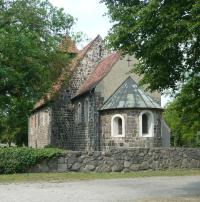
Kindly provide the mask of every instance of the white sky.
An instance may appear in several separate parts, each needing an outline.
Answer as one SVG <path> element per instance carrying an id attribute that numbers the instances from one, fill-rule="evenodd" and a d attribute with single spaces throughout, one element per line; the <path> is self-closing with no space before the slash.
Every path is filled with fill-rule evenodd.
<path id="1" fill-rule="evenodd" d="M 78 20 L 75 26 L 75 31 L 81 31 L 86 34 L 87 34 L 88 37 L 93 39 L 94 38 L 99 34 L 103 37 L 105 37 L 106 36 L 108 31 L 111 26 L 109 22 L 109 20 L 107 16 L 102 16 L 107 12 L 106 7 L 104 4 L 100 4 L 99 1 L 101 0 L 50 0 L 51 3 L 55 6 L 64 8 L 66 13 L 70 13 L 73 17 L 78 19 Z"/>
<path id="2" fill-rule="evenodd" d="M 98 3 L 101 1 L 99 0 L 50 0 L 51 3 L 55 6 L 60 8 L 64 8 L 65 12 L 72 15 L 75 18 L 77 18 L 77 21 L 73 31 L 77 32 L 80 31 L 87 35 L 88 37 L 92 39 L 96 37 L 99 33 L 103 38 L 107 35 L 108 31 L 111 27 L 111 24 L 108 17 L 103 14 L 105 14 L 107 10 L 105 5 Z M 169 97 L 167 96 L 162 96 L 162 106 L 163 106 L 169 101 Z"/>

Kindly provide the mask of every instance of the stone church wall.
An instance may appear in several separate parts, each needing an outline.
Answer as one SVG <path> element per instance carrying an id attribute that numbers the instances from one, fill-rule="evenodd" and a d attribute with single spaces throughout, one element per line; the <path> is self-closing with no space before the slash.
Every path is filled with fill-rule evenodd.
<path id="1" fill-rule="evenodd" d="M 161 146 L 161 125 L 159 120 L 161 120 L 161 112 L 157 110 L 150 110 L 153 112 L 154 118 L 154 137 L 140 137 L 139 132 L 139 114 L 144 110 L 138 109 L 121 109 L 117 110 L 111 110 L 101 111 L 100 118 L 101 129 L 100 134 L 100 138 L 101 150 L 105 150 L 109 148 L 114 148 L 114 147 L 118 148 L 120 147 L 124 148 L 139 147 L 157 147 Z M 119 114 L 123 115 L 125 123 L 125 137 L 112 137 L 111 134 L 111 122 L 112 116 L 117 115 L 115 114 Z"/>
<path id="2" fill-rule="evenodd" d="M 95 125 L 94 120 L 95 122 L 94 111 L 94 95 L 93 93 L 89 93 L 84 96 L 80 96 L 82 97 L 73 102 L 75 110 L 75 120 L 74 124 L 73 141 L 76 146 L 76 149 L 79 150 L 85 150 L 90 151 L 94 149 L 95 145 L 92 145 L 95 134 Z M 81 107 L 80 114 L 78 114 L 78 110 L 79 104 Z M 86 111 L 87 109 L 88 113 L 88 121 L 87 118 L 85 117 Z M 88 101 L 88 108 L 86 109 L 85 104 L 86 106 L 86 101 Z M 79 116 L 80 118 L 77 117 Z"/>
<path id="3" fill-rule="evenodd" d="M 47 145 L 50 144 L 51 128 L 51 109 L 49 108 L 44 108 L 32 114 L 29 118 L 29 125 L 28 138 L 28 143 L 29 147 L 36 148 L 42 148 Z"/>
<path id="4" fill-rule="evenodd" d="M 131 149 L 116 149 L 105 152 L 75 152 L 69 151 L 61 157 L 47 161 L 44 161 L 29 170 L 29 172 L 67 172 L 71 171 L 80 172 L 127 172 L 143 170 L 160 170 L 183 169 L 191 169 L 200 168 L 200 149 L 190 148 L 133 148 Z"/>
<path id="5" fill-rule="evenodd" d="M 93 92 L 88 92 L 87 94 L 83 95 L 79 98 L 74 101 L 73 102 L 75 110 L 75 117 L 74 132 L 73 136 L 74 140 L 74 144 L 77 145 L 75 150 L 84 150 L 89 151 L 100 150 L 99 128 L 99 112 L 98 110 L 101 105 L 102 107 L 103 100 L 102 98 Z M 89 119 L 88 123 L 86 122 L 85 117 L 86 112 L 85 111 L 85 105 L 87 99 L 89 103 Z M 76 120 L 78 115 L 77 113 L 79 104 L 81 104 L 81 120 L 79 121 Z"/>
<path id="6" fill-rule="evenodd" d="M 76 68 L 76 69 L 70 80 L 69 85 L 61 90 L 52 104 L 52 132 L 51 145 L 67 149 L 74 150 L 82 149 L 85 145 L 83 138 L 82 130 L 88 130 L 80 123 L 78 127 L 74 125 L 75 121 L 76 106 L 71 101 L 77 90 L 81 85 L 88 77 L 93 70 L 101 59 L 105 54 L 104 52 L 106 52 L 103 48 L 103 43 L 101 38 L 98 38 L 87 53 L 84 58 Z M 79 135 L 78 131 L 81 131 Z M 93 130 L 92 128 L 89 130 Z"/>

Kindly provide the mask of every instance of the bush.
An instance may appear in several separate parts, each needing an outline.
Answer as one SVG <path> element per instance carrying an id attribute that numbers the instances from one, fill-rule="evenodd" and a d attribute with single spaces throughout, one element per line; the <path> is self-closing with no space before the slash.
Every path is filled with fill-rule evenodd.
<path id="1" fill-rule="evenodd" d="M 47 159 L 51 159 L 62 155 L 64 151 L 59 149 L 52 148 L 46 149 L 41 149 L 23 148 L 0 148 L 0 174 L 4 174 L 21 173 L 27 172 L 29 168 L 30 168 L 43 160 Z"/>

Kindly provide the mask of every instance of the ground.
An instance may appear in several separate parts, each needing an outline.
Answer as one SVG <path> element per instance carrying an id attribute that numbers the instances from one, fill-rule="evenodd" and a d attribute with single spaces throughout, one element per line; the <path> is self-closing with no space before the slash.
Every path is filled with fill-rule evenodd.
<path id="1" fill-rule="evenodd" d="M 14 184 L 0 184 L 0 202 L 59 202 L 63 201 L 72 202 L 87 202 L 91 201 L 96 202 L 155 202 L 164 202 L 200 202 L 200 176 L 180 176 L 178 177 L 159 177 L 137 178 L 121 179 L 83 180 L 63 182 L 40 182 L 32 183 L 30 182 Z"/>

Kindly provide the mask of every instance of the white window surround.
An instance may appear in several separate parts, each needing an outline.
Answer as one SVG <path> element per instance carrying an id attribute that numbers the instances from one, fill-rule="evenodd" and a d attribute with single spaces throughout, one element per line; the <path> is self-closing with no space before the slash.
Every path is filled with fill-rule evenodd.
<path id="1" fill-rule="evenodd" d="M 139 116 L 139 131 L 140 131 L 139 133 L 140 137 L 153 137 L 154 135 L 154 116 L 152 112 L 147 110 L 143 111 L 142 111 Z M 148 132 L 147 134 L 143 134 L 142 129 L 142 118 L 143 114 L 146 114 L 148 118 Z"/>
<path id="2" fill-rule="evenodd" d="M 115 114 L 117 115 L 112 116 L 111 123 L 111 136 L 114 137 L 125 137 L 125 121 L 123 116 L 119 114 Z M 122 134 L 117 134 L 117 130 L 119 130 L 115 128 L 119 126 L 115 123 L 115 119 L 117 118 L 120 118 L 122 121 Z"/>

